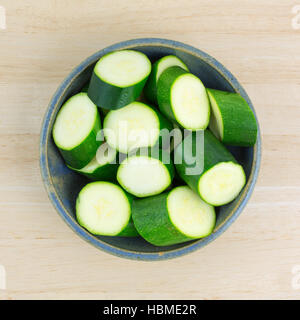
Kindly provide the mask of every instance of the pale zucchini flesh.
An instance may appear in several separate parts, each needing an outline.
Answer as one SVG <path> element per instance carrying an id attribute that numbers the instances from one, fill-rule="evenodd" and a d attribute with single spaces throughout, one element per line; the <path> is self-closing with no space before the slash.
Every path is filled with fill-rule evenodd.
<path id="1" fill-rule="evenodd" d="M 155 195 L 160 193 L 170 186 L 172 179 L 172 177 L 167 167 L 158 159 L 153 158 L 145 156 L 136 155 L 129 157 L 123 161 L 119 167 L 117 174 L 117 179 L 121 186 L 128 192 L 132 194 L 137 197 L 145 197 Z"/>
<path id="2" fill-rule="evenodd" d="M 174 83 L 171 89 L 171 105 L 177 122 L 183 127 L 190 130 L 196 130 L 205 129 L 209 123 L 210 109 L 207 95 L 206 90 L 201 81 L 195 76 L 191 74 L 187 73 L 179 77 Z"/>
<path id="3" fill-rule="evenodd" d="M 101 128 L 100 116 L 97 107 L 88 97 L 86 93 L 78 93 L 67 100 L 61 108 L 55 120 L 52 133 L 54 141 L 65 161 L 67 165 L 73 168 L 78 169 L 82 168 L 88 164 L 92 159 L 94 157 L 99 146 L 102 142 L 97 139 L 97 136 Z"/>
<path id="4" fill-rule="evenodd" d="M 156 113 L 152 108 L 141 102 L 134 102 L 121 109 L 109 112 L 104 121 L 104 133 L 107 143 L 113 148 L 123 153 L 127 153 L 134 149 L 142 147 L 150 147 L 155 145 L 159 139 L 160 129 L 160 122 Z"/>
<path id="5" fill-rule="evenodd" d="M 209 124 L 209 128 L 220 141 L 224 140 L 223 139 L 224 133 L 224 129 L 222 116 L 214 98 L 213 97 L 208 90 L 208 95 L 210 99 L 211 111 L 211 116 Z"/>
<path id="6" fill-rule="evenodd" d="M 131 205 L 124 191 L 117 185 L 108 182 L 104 182 L 93 182 L 86 185 L 79 193 L 76 203 L 76 214 L 79 224 L 93 234 L 98 235 L 116 236 L 121 233 L 123 229 L 125 229 L 129 222 L 131 217 Z"/>
<path id="7" fill-rule="evenodd" d="M 242 166 L 236 163 L 232 162 L 222 162 L 212 167 L 212 168 L 207 171 L 200 177 L 198 187 L 200 196 L 207 202 L 213 205 L 218 206 L 228 203 L 235 199 L 238 195 L 244 186 L 246 181 L 246 177 Z"/>
<path id="8" fill-rule="evenodd" d="M 104 81 L 118 87 L 123 88 L 131 86 L 143 80 L 147 76 L 148 76 L 151 70 L 151 65 L 149 59 L 142 53 L 137 51 L 131 50 L 121 50 L 106 55 L 102 57 L 96 65 L 94 70 L 97 75 Z"/>
<path id="9" fill-rule="evenodd" d="M 97 114 L 97 108 L 93 102 L 89 99 L 86 93 L 80 93 L 70 98 L 64 105 L 63 105 L 58 114 L 55 121 L 53 129 L 53 134 L 54 140 L 57 146 L 62 149 L 66 150 L 70 150 L 79 145 L 88 135 L 93 128 Z"/>
<path id="10" fill-rule="evenodd" d="M 214 227 L 216 219 L 214 207 L 208 204 L 201 199 L 198 194 L 193 191 L 187 186 L 182 186 L 176 188 L 171 191 L 169 195 L 167 200 L 167 204 L 169 211 L 169 215 L 172 222 L 177 229 L 184 234 L 189 237 L 194 238 L 201 238 L 206 236 L 210 234 Z"/>

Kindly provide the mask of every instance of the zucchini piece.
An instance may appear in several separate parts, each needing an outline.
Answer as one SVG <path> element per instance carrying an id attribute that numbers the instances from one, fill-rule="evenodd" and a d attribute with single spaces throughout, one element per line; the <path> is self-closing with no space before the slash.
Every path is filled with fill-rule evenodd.
<path id="1" fill-rule="evenodd" d="M 76 216 L 79 224 L 91 233 L 95 235 L 114 236 L 135 236 L 131 219 L 132 197 L 124 192 L 119 186 L 109 182 L 99 181 L 97 182 L 92 182 L 88 184 L 80 191 L 76 201 Z"/>
<path id="2" fill-rule="evenodd" d="M 136 228 L 138 232 L 145 240 L 154 245 L 159 246 L 165 246 L 184 242 L 205 237 L 212 233 L 216 221 L 216 217 L 214 207 L 206 203 L 193 191 L 187 186 L 179 186 L 166 193 L 144 199 L 135 200 L 133 204 L 132 216 Z"/>
<path id="3" fill-rule="evenodd" d="M 210 106 L 206 90 L 203 84 L 199 78 L 178 66 L 173 66 L 164 71 L 159 78 L 157 85 L 157 95 L 159 108 L 163 114 L 184 128 L 193 131 L 204 129 L 208 126 L 210 114 Z"/>
<path id="4" fill-rule="evenodd" d="M 109 110 L 98 107 L 98 109 L 100 113 L 100 116 L 101 114 L 104 118 L 106 115 L 109 111 Z M 88 92 L 89 84 L 88 82 L 81 90 L 81 92 L 86 92 L 86 93 Z"/>
<path id="5" fill-rule="evenodd" d="M 213 89 L 207 89 L 208 94 L 211 106 L 211 116 L 209 126 L 210 129 L 219 140 L 228 145 L 249 147 L 255 144 L 257 136 L 257 125 L 255 117 L 251 109 L 243 97 L 236 93 L 227 92 Z"/>
<path id="6" fill-rule="evenodd" d="M 101 116 L 105 117 L 106 115 L 109 111 L 110 110 L 104 109 L 99 107 L 98 110 L 100 114 L 100 116 Z M 89 83 L 87 83 L 81 90 L 81 92 L 85 92 L 87 93 L 88 91 Z"/>
<path id="7" fill-rule="evenodd" d="M 153 150 L 145 148 L 145 149 L 136 150 L 133 155 L 129 155 L 120 165 L 117 172 L 117 179 L 120 185 L 128 192 L 137 197 L 145 197 L 155 195 L 161 193 L 170 186 L 175 173 L 174 167 L 169 155 L 166 151 L 157 149 Z"/>
<path id="8" fill-rule="evenodd" d="M 102 142 L 97 140 L 97 134 L 101 128 L 100 116 L 98 112 L 97 107 L 88 97 L 86 93 L 78 93 L 67 100 L 63 105 L 59 111 L 54 124 L 52 133 L 54 141 L 66 163 L 73 168 L 78 169 L 82 168 L 88 164 L 92 159 L 94 157 L 99 146 Z"/>
<path id="9" fill-rule="evenodd" d="M 123 107 L 134 101 L 141 93 L 151 71 L 151 63 L 147 56 L 141 52 L 132 50 L 121 50 L 112 52 L 105 55 L 98 61 L 94 68 L 88 90 L 88 94 L 91 100 L 98 106 L 105 109 L 118 109 Z"/>
<path id="10" fill-rule="evenodd" d="M 139 234 L 136 229 L 134 225 L 132 217 L 131 218 L 129 222 L 125 228 L 118 234 L 118 236 L 127 237 L 138 237 L 139 235 Z"/>
<path id="11" fill-rule="evenodd" d="M 195 132 L 185 138 L 181 144 L 175 150 L 175 163 L 176 169 L 179 175 L 194 191 L 198 193 L 203 200 L 212 205 L 219 206 L 229 203 L 236 198 L 246 183 L 246 177 L 242 166 L 238 164 L 234 157 L 226 148 L 209 130 L 204 130 L 204 152 L 196 152 L 196 143 Z M 198 173 L 195 169 L 195 166 L 199 166 Z M 201 171 L 201 164 L 204 165 Z"/>
<path id="12" fill-rule="evenodd" d="M 136 101 L 119 110 L 110 111 L 105 118 L 103 126 L 104 128 L 104 135 L 107 142 L 111 147 L 123 153 L 128 153 L 134 149 L 144 147 L 152 147 L 162 140 L 161 130 L 166 129 L 167 135 L 172 129 L 172 124 L 156 110 L 148 105 Z"/>
<path id="13" fill-rule="evenodd" d="M 117 156 L 118 154 L 116 150 L 110 147 L 107 143 L 102 143 L 104 144 L 100 145 L 94 158 L 84 168 L 80 169 L 74 169 L 69 166 L 69 168 L 83 175 L 92 180 L 99 181 L 99 180 L 106 181 L 115 181 L 118 167 L 117 160 Z"/>
<path id="14" fill-rule="evenodd" d="M 144 91 L 146 98 L 151 102 L 156 104 L 158 103 L 157 98 L 157 83 L 159 78 L 163 71 L 172 66 L 178 66 L 187 71 L 189 71 L 187 66 L 177 57 L 173 55 L 169 55 L 163 57 L 154 63 L 152 67 L 152 70 L 145 86 Z"/>

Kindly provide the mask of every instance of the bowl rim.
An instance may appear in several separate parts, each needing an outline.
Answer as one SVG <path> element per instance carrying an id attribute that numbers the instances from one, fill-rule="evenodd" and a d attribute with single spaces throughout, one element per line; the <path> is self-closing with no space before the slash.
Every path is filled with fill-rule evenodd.
<path id="1" fill-rule="evenodd" d="M 219 62 L 214 58 L 201 50 L 181 42 L 159 38 L 139 38 L 116 43 L 98 51 L 87 58 L 71 71 L 59 86 L 52 97 L 45 113 L 41 129 L 39 150 L 40 156 L 40 169 L 43 182 L 49 198 L 58 213 L 74 232 L 80 236 L 85 240 L 101 250 L 119 257 L 136 260 L 152 261 L 163 260 L 178 257 L 192 252 L 200 248 L 205 246 L 221 235 L 237 218 L 241 213 L 251 196 L 258 177 L 261 159 L 261 140 L 259 124 L 252 102 L 244 89 L 235 77 Z M 66 91 L 74 79 L 79 76 L 82 71 L 97 61 L 102 56 L 107 53 L 115 50 L 126 49 L 145 45 L 152 46 L 164 46 L 183 51 L 193 55 L 207 63 L 219 73 L 233 88 L 238 93 L 245 98 L 253 112 L 258 126 L 257 139 L 256 143 L 253 148 L 253 160 L 250 174 L 247 182 L 240 195 L 240 199 L 236 204 L 230 215 L 216 228 L 210 236 L 188 243 L 183 247 L 162 252 L 138 252 L 116 247 L 105 242 L 91 234 L 85 229 L 79 225 L 73 216 L 69 214 L 57 194 L 49 171 L 47 151 L 49 132 L 51 130 L 50 126 L 57 104 L 61 97 Z"/>

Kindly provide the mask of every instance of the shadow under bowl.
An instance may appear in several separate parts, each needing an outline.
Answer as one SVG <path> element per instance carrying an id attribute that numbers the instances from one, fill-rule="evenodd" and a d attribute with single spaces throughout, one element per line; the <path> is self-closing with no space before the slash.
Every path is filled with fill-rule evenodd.
<path id="1" fill-rule="evenodd" d="M 192 73 L 198 76 L 206 87 L 238 93 L 244 97 L 255 114 L 253 106 L 247 94 L 237 80 L 228 70 L 212 57 L 202 51 L 188 45 L 179 42 L 163 39 L 146 38 L 127 41 L 115 44 L 99 51 L 85 60 L 71 72 L 61 84 L 52 98 L 45 115 L 41 131 L 40 144 L 40 165 L 42 177 L 49 197 L 57 211 L 69 226 L 79 235 L 98 248 L 112 254 L 125 258 L 140 260 L 160 260 L 174 258 L 189 253 L 206 245 L 215 239 L 230 226 L 242 211 L 250 197 L 257 179 L 260 164 L 261 144 L 259 128 L 255 147 L 245 148 L 233 147 L 229 149 L 246 171 L 247 182 L 240 194 L 234 201 L 217 209 L 217 220 L 214 232 L 206 238 L 170 246 L 160 247 L 153 246 L 141 238 L 94 236 L 78 224 L 75 217 L 75 203 L 78 193 L 88 180 L 67 168 L 52 139 L 52 127 L 57 113 L 64 102 L 71 96 L 79 92 L 84 85 L 89 81 L 95 63 L 105 54 L 112 51 L 124 49 L 132 49 L 140 51 L 146 54 L 152 62 L 166 55 L 175 55 L 184 61 Z"/>

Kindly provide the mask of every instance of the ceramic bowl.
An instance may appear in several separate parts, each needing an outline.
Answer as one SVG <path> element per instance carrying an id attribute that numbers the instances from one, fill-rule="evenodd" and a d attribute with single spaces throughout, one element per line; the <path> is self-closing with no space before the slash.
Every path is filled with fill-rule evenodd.
<path id="1" fill-rule="evenodd" d="M 174 54 L 185 62 L 192 73 L 198 76 L 207 87 L 238 93 L 245 98 L 255 114 L 254 108 L 247 94 L 235 77 L 220 63 L 204 52 L 191 46 L 179 42 L 163 39 L 145 38 L 126 41 L 115 44 L 99 51 L 86 59 L 69 74 L 56 91 L 50 102 L 43 121 L 40 140 L 40 163 L 42 178 L 50 199 L 58 213 L 64 220 L 78 235 L 99 249 L 120 257 L 139 260 L 160 260 L 178 257 L 196 250 L 210 243 L 223 233 L 235 220 L 239 216 L 249 199 L 257 179 L 260 163 L 261 143 L 259 130 L 256 145 L 249 148 L 230 148 L 237 159 L 243 166 L 247 176 L 247 183 L 238 197 L 232 202 L 217 209 L 217 220 L 214 232 L 209 237 L 181 244 L 163 247 L 156 247 L 148 243 L 141 238 L 132 238 L 97 236 L 91 234 L 77 223 L 75 216 L 75 200 L 80 190 L 88 181 L 83 177 L 67 168 L 52 139 L 52 127 L 57 113 L 64 102 L 69 97 L 80 91 L 83 86 L 89 81 L 95 62 L 105 54 L 115 50 L 132 49 L 144 52 L 153 62 L 162 56 Z"/>

